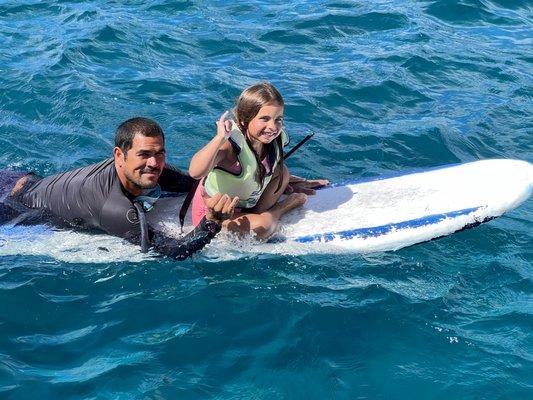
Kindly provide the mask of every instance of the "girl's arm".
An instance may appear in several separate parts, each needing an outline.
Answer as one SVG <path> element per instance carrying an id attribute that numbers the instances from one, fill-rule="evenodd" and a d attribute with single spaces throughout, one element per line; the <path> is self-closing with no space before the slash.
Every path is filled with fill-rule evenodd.
<path id="1" fill-rule="evenodd" d="M 225 119 L 228 113 L 227 110 L 217 122 L 217 132 L 215 137 L 192 157 L 189 168 L 189 173 L 192 178 L 199 179 L 206 176 L 217 164 L 226 157 L 226 152 L 232 147 L 226 142 L 231 133 L 231 122 Z"/>

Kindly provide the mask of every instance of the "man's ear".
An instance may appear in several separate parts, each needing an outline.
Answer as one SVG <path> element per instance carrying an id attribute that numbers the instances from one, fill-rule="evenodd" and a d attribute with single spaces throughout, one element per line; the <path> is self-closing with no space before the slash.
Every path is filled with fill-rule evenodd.
<path id="1" fill-rule="evenodd" d="M 122 150 L 122 149 L 118 147 L 114 147 L 113 152 L 115 164 L 120 167 L 123 163 L 125 159 L 125 154 Z"/>

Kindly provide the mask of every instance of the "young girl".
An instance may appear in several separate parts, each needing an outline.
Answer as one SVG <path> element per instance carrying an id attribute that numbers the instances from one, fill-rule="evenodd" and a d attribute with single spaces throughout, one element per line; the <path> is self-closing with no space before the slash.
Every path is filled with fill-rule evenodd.
<path id="1" fill-rule="evenodd" d="M 304 204 L 307 198 L 305 193 L 313 194 L 312 188 L 327 185 L 326 180 L 308 181 L 295 177 L 291 177 L 283 161 L 283 146 L 288 143 L 288 138 L 283 129 L 284 100 L 274 86 L 266 82 L 254 85 L 244 90 L 238 99 L 234 110 L 235 120 L 226 120 L 228 112 L 224 113 L 217 123 L 217 134 L 210 142 L 194 155 L 190 163 L 189 172 L 192 177 L 201 180 L 195 193 L 192 208 L 193 224 L 197 225 L 206 213 L 205 199 L 219 192 L 232 197 L 239 197 L 238 208 L 233 217 L 223 223 L 226 229 L 243 234 L 254 232 L 259 239 L 268 238 L 275 230 L 281 216 L 287 212 Z M 277 201 L 286 190 L 291 193 L 282 202 Z M 289 187 L 289 180 L 295 183 Z"/>

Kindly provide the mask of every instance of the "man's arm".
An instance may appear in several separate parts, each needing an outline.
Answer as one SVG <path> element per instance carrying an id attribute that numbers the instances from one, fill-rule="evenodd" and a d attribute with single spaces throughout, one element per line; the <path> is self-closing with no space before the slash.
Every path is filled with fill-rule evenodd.
<path id="1" fill-rule="evenodd" d="M 236 197 L 232 199 L 227 195 L 218 193 L 206 201 L 206 205 L 208 209 L 207 215 L 201 221 L 192 231 L 183 237 L 179 238 L 172 238 L 159 231 L 153 231 L 151 241 L 153 250 L 163 255 L 169 256 L 179 260 L 184 260 L 207 245 L 216 234 L 221 230 L 222 222 L 232 217 L 234 212 L 235 207 L 239 199 Z"/>
<path id="2" fill-rule="evenodd" d="M 208 220 L 204 217 L 200 223 L 190 232 L 186 235 L 180 238 L 172 238 L 159 231 L 153 231 L 152 239 L 151 241 L 153 250 L 162 255 L 168 256 L 180 260 L 184 260 L 207 245 L 211 240 L 221 229 L 221 224 L 217 221 Z"/>
<path id="3" fill-rule="evenodd" d="M 170 165 L 166 165 L 160 177 L 158 182 L 161 187 L 163 191 L 171 192 L 184 193 L 190 191 L 196 179 L 191 178 L 189 175 Z"/>

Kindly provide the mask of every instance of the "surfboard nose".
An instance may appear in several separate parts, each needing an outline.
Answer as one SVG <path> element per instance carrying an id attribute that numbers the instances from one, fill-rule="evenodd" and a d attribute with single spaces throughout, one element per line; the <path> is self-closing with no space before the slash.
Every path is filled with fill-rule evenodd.
<path id="1" fill-rule="evenodd" d="M 510 209 L 514 208 L 528 200 L 533 192 L 533 164 L 527 161 L 512 159 L 503 159 L 499 160 L 486 160 L 487 163 L 491 163 L 493 167 L 491 176 L 494 186 L 494 198 L 499 197 L 506 198 L 510 201 L 506 204 L 506 208 Z"/>
<path id="2" fill-rule="evenodd" d="M 528 162 L 524 162 L 529 166 L 529 175 L 530 187 L 533 187 L 533 164 Z M 525 166 L 524 168 L 526 169 L 527 167 Z"/>
<path id="3" fill-rule="evenodd" d="M 529 167 L 529 196 L 532 194 L 533 190 L 533 164 L 529 163 L 527 163 Z"/>
<path id="4" fill-rule="evenodd" d="M 495 185 L 514 185 L 521 188 L 522 191 L 530 191 L 533 187 L 533 164 L 527 161 L 515 159 L 487 159 L 469 164 L 478 165 L 488 174 L 489 182 L 492 180 Z"/>
<path id="5" fill-rule="evenodd" d="M 529 196 L 533 190 L 533 164 L 527 161 L 517 160 L 508 160 L 515 162 L 516 168 L 514 172 L 518 177 L 523 177 L 524 182 L 524 186 L 529 186 Z"/>

